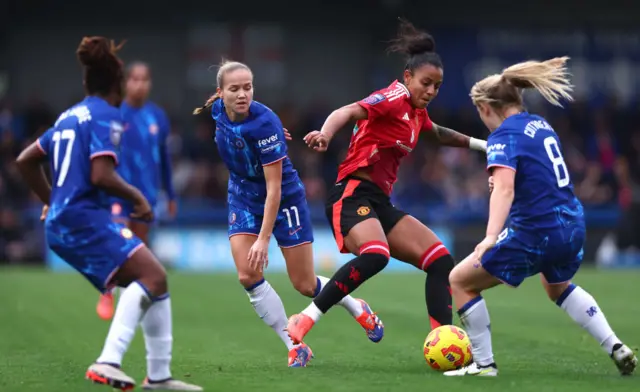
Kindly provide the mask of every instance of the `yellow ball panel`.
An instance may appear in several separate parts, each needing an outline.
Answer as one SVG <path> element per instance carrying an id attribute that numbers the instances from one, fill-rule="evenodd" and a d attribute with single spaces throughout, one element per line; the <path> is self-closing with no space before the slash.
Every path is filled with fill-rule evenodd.
<path id="1" fill-rule="evenodd" d="M 458 327 L 451 325 L 445 325 L 437 328 L 431 331 L 425 340 L 423 349 L 425 358 L 428 365 L 433 369 L 439 371 L 445 371 L 457 369 L 470 364 L 472 360 L 470 341 L 465 331 Z"/>

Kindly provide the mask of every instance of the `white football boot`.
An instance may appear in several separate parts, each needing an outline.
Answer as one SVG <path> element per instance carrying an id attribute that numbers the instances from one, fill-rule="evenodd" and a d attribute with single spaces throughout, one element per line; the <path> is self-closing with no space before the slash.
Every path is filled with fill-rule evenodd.
<path id="1" fill-rule="evenodd" d="M 117 367 L 112 365 L 99 363 L 93 363 L 86 372 L 86 379 L 93 381 L 94 383 L 111 386 L 112 388 L 124 391 L 132 390 L 135 386 L 135 380 L 130 377 Z"/>
<path id="2" fill-rule="evenodd" d="M 147 390 L 177 391 L 203 391 L 203 388 L 199 386 L 174 379 L 169 379 L 162 382 L 158 382 L 150 383 L 146 378 L 142 385 L 142 389 Z"/>
<path id="3" fill-rule="evenodd" d="M 631 375 L 635 369 L 638 363 L 638 360 L 633 351 L 627 346 L 619 343 L 614 346 L 612 353 L 611 352 L 610 356 L 616 365 L 621 375 L 626 376 Z"/>
<path id="4" fill-rule="evenodd" d="M 494 365 L 490 365 L 485 367 L 479 367 L 475 362 L 460 369 L 448 371 L 443 373 L 446 376 L 484 376 L 493 377 L 498 375 L 498 369 Z"/>

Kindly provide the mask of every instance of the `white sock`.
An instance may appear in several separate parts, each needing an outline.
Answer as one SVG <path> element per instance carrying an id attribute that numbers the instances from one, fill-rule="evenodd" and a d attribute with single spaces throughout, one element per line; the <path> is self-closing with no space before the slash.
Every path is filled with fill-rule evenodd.
<path id="1" fill-rule="evenodd" d="M 312 301 L 310 305 L 302 311 L 302 314 L 304 314 L 308 316 L 316 322 L 318 321 L 323 314 L 321 310 L 317 307 L 313 301 Z"/>
<path id="2" fill-rule="evenodd" d="M 137 282 L 133 282 L 123 291 L 116 309 L 115 314 L 108 333 L 102 353 L 96 362 L 120 365 L 124 354 L 127 350 L 134 336 L 138 324 L 151 304 L 151 302 L 144 288 Z"/>
<path id="3" fill-rule="evenodd" d="M 337 304 L 343 307 L 355 318 L 359 317 L 364 311 L 360 302 L 355 299 L 351 296 L 347 295 Z M 321 291 L 324 286 L 330 281 L 330 279 L 322 276 L 317 275 L 317 281 L 318 283 L 314 297 L 318 295 Z"/>
<path id="4" fill-rule="evenodd" d="M 477 365 L 486 366 L 494 363 L 492 348 L 491 330 L 489 314 L 484 299 L 479 295 L 460 308 L 458 312 L 462 323 L 470 339 L 472 346 L 472 353 L 474 361 Z"/>
<path id="5" fill-rule="evenodd" d="M 556 302 L 571 318 L 591 335 L 595 338 L 607 354 L 611 354 L 614 345 L 621 342 L 616 336 L 594 298 L 587 292 L 578 286 L 571 284 Z"/>
<path id="6" fill-rule="evenodd" d="M 284 329 L 285 329 L 288 323 L 288 319 L 281 299 L 277 293 L 267 281 L 263 280 L 250 288 L 246 290 L 251 303 L 259 317 L 276 332 L 281 339 L 290 351 L 295 346 Z"/>
<path id="7" fill-rule="evenodd" d="M 172 345 L 173 341 L 172 330 L 172 317 L 171 300 L 168 293 L 154 300 L 142 320 L 141 325 L 143 332 L 145 341 L 147 356 L 147 375 L 150 380 L 155 381 L 161 381 L 171 378 L 170 364 L 172 357 Z"/>

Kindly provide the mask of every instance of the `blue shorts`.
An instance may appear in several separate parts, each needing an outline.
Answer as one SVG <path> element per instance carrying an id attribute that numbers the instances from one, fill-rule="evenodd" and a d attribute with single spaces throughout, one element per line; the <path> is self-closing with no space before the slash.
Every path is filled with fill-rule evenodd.
<path id="1" fill-rule="evenodd" d="M 579 269 L 583 258 L 583 247 L 586 236 L 584 225 L 578 225 L 556 230 L 533 232 L 527 232 L 519 229 L 507 228 L 501 233 L 495 246 L 484 254 L 481 261 L 483 268 L 493 276 L 511 286 L 517 287 L 528 277 L 541 273 L 549 283 L 555 284 L 570 281 Z"/>
<path id="2" fill-rule="evenodd" d="M 154 219 L 151 221 L 145 221 L 131 218 L 131 213 L 133 213 L 133 206 L 130 202 L 119 199 L 111 199 L 111 212 L 113 220 L 119 223 L 126 223 L 132 220 L 138 222 L 144 223 L 150 225 L 154 224 L 156 222 L 157 210 L 158 210 L 156 205 L 151 205 L 154 212 Z"/>
<path id="3" fill-rule="evenodd" d="M 111 216 L 108 211 L 85 210 L 81 211 L 68 211 L 54 220 L 46 222 L 45 231 L 49 248 L 61 258 L 80 273 L 102 293 L 107 289 L 113 276 L 119 268 L 123 264 L 139 249 L 145 245 L 127 228 L 121 224 L 113 222 Z"/>
<path id="4" fill-rule="evenodd" d="M 313 242 L 313 235 L 310 212 L 305 198 L 300 199 L 295 202 L 289 203 L 286 200 L 281 203 L 274 227 L 273 234 L 281 248 L 286 248 L 295 247 L 304 244 Z M 237 202 L 232 203 L 234 204 L 229 204 L 229 222 L 228 233 L 229 237 L 240 234 L 258 235 L 260 231 L 262 223 L 262 215 L 255 214 L 249 211 L 249 209 Z"/>

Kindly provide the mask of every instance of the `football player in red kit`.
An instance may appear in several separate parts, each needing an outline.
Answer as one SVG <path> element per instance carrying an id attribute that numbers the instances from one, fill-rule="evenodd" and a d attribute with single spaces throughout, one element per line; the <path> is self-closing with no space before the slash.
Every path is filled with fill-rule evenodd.
<path id="1" fill-rule="evenodd" d="M 414 149 L 421 133 L 432 135 L 443 145 L 486 151 L 486 141 L 475 139 L 433 123 L 425 108 L 436 96 L 443 80 L 443 67 L 432 36 L 417 29 L 408 21 L 401 21 L 398 37 L 393 41 L 390 50 L 404 53 L 408 57 L 401 82 L 396 80 L 389 86 L 360 101 L 335 110 L 326 120 L 321 130 L 310 132 L 304 139 L 308 146 L 324 153 L 336 131 L 352 121 L 356 122 L 347 156 L 339 168 L 338 178 L 328 198 L 326 210 L 337 244 L 342 253 L 351 253 L 357 256 L 339 269 L 321 292 L 303 312 L 290 318 L 287 329 L 294 342 L 300 342 L 322 315 L 345 296 L 386 267 L 390 257 L 409 263 L 426 272 L 426 303 L 432 328 L 452 323 L 452 300 L 448 277 L 455 264 L 453 258 L 437 236 L 421 222 L 392 205 L 390 197 L 401 159 Z"/>

